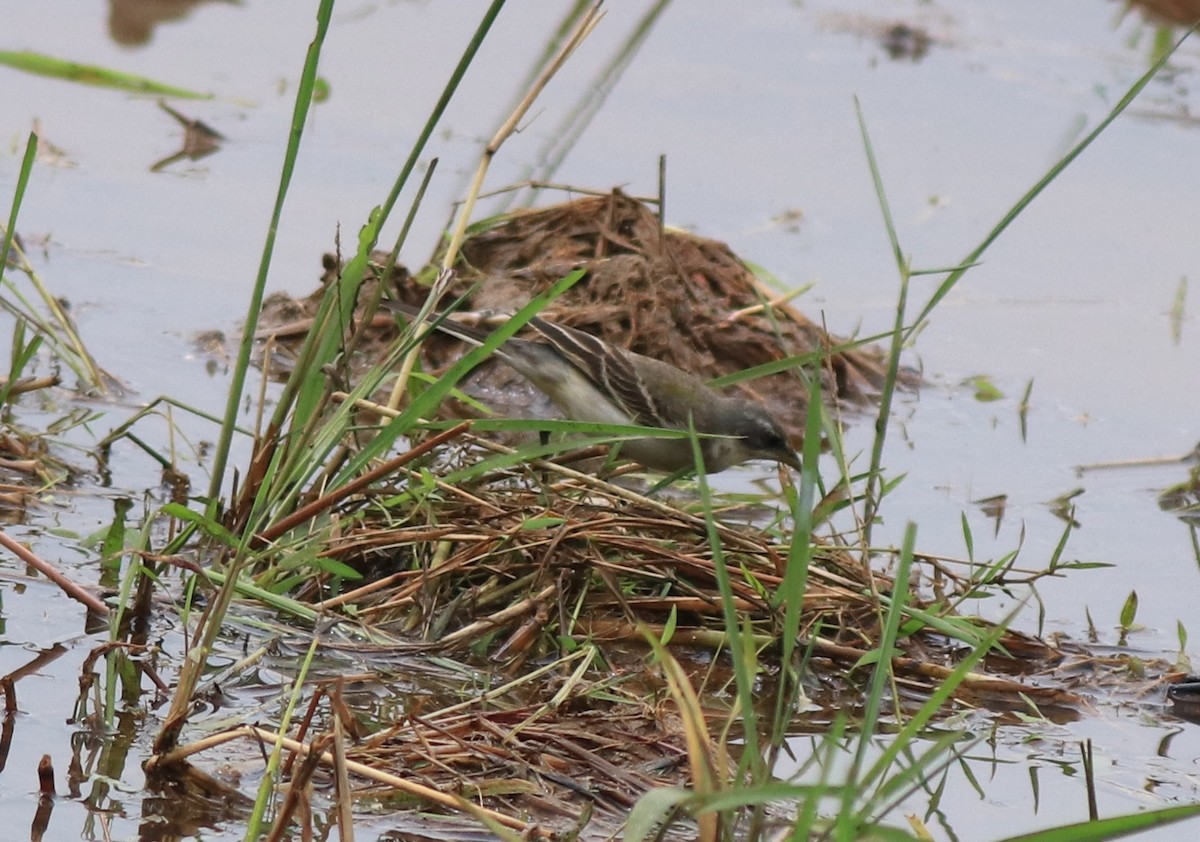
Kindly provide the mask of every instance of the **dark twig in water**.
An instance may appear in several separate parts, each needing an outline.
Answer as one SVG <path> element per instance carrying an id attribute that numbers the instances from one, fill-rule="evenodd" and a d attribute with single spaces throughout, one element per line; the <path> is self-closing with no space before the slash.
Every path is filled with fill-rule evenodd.
<path id="1" fill-rule="evenodd" d="M 44 560 L 0 530 L 0 545 L 7 549 L 27 564 L 33 567 L 53 582 L 70 597 L 83 604 L 91 612 L 101 617 L 107 617 L 111 611 L 107 605 L 80 585 L 70 579 L 51 564 Z"/>

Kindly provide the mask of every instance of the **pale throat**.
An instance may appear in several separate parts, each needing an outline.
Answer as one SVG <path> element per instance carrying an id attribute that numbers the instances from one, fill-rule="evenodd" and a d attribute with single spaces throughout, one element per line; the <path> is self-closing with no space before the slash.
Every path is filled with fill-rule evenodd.
<path id="1" fill-rule="evenodd" d="M 725 437 L 702 438 L 700 444 L 706 467 L 711 472 L 717 472 L 745 460 L 744 445 L 740 439 Z"/>

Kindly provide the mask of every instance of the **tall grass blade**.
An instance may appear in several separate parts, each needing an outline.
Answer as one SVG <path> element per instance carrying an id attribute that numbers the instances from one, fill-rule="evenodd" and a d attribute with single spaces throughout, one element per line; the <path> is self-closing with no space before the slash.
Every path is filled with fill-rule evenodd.
<path id="1" fill-rule="evenodd" d="M 900 357 L 905 339 L 905 320 L 911 271 L 907 260 L 904 256 L 884 188 L 882 176 L 860 105 L 856 98 L 855 105 L 861 135 L 877 199 L 900 279 L 894 322 L 889 344 L 885 377 L 881 392 L 875 426 L 870 465 L 865 495 L 865 504 L 862 518 L 864 544 L 869 545 L 871 533 L 877 510 L 883 495 L 880 487 L 882 459 L 892 405 L 899 374 Z"/>
<path id="2" fill-rule="evenodd" d="M 289 189 L 313 96 L 321 50 L 331 19 L 333 0 L 321 0 L 317 13 L 317 29 L 308 50 L 299 83 L 288 140 L 274 203 L 255 281 L 252 291 L 237 359 L 233 369 L 226 409 L 214 456 L 208 493 L 210 510 L 215 510 L 223 481 L 236 419 L 241 406 L 269 271 L 283 206 Z"/>
<path id="3" fill-rule="evenodd" d="M 1011 207 L 985 237 L 960 263 L 960 267 L 951 273 L 939 286 L 923 307 L 909 329 L 910 334 L 925 320 L 937 305 L 963 277 L 967 268 L 978 263 L 981 256 L 1000 235 L 1074 160 L 1104 132 L 1107 128 L 1134 100 L 1167 63 L 1170 58 L 1196 29 L 1199 24 L 1190 29 L 1155 61 L 1147 71 L 1134 83 L 1096 127 L 1073 147 Z"/>
<path id="4" fill-rule="evenodd" d="M 1094 821 L 1083 822 L 1011 837 L 1006 837 L 998 842 L 1101 842 L 1133 835 L 1149 829 L 1163 827 L 1200 815 L 1200 804 L 1181 805 Z M 1176 838 L 1189 838 L 1188 834 L 1184 833 Z"/>
<path id="5" fill-rule="evenodd" d="M 298 354 L 296 365 L 276 402 L 275 411 L 259 443 L 256 458 L 270 461 L 253 479 L 251 512 L 241 512 L 247 523 L 254 523 L 278 501 L 279 488 L 290 485 L 293 495 L 299 492 L 303 479 L 322 467 L 323 458 L 344 432 L 350 416 L 349 406 L 330 420 L 322 412 L 328 397 L 328 381 L 323 368 L 340 353 L 361 285 L 381 229 L 413 170 L 425 145 L 504 2 L 495 0 L 482 20 L 407 159 L 382 207 L 374 209 L 360 232 L 356 251 L 319 303 L 313 324 Z M 217 472 L 215 464 L 211 499 L 216 500 L 225 464 L 223 459 Z M 315 58 L 311 55 L 305 67 L 305 78 L 315 74 Z M 242 390 L 231 388 L 230 412 L 234 409 Z M 252 310 L 256 313 L 261 303 L 261 290 L 257 290 Z M 362 397 L 372 384 L 364 383 L 355 392 Z M 283 434 L 290 417 L 293 430 Z M 359 459 L 354 463 L 360 467 L 366 460 Z M 301 94 L 297 106 L 297 117 L 300 113 Z M 247 337 L 254 332 L 248 326 Z"/>
<path id="6" fill-rule="evenodd" d="M 772 724 L 771 747 L 776 750 L 783 745 L 801 690 L 802 675 L 796 659 L 802 613 L 813 549 L 813 512 L 817 503 L 820 479 L 818 469 L 821 442 L 822 410 L 819 378 L 812 377 L 809 384 L 808 409 L 802 456 L 802 468 L 798 493 L 787 488 L 793 524 L 784 579 L 774 597 L 776 605 L 784 607 L 780 646 L 780 672 Z M 774 766 L 774 754 L 769 765 Z"/>

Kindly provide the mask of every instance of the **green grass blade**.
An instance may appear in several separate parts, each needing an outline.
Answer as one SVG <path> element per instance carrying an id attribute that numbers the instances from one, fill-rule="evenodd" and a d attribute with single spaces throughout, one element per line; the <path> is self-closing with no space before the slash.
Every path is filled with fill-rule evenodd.
<path id="1" fill-rule="evenodd" d="M 689 422 L 700 507 L 703 514 L 716 582 L 721 601 L 722 618 L 734 671 L 736 698 L 743 725 L 744 751 L 738 765 L 739 781 L 749 770 L 751 783 L 761 782 L 769 773 L 764 757 L 759 749 L 759 725 L 754 696 L 755 676 L 752 669 L 756 662 L 753 651 L 754 643 L 752 631 L 743 628 L 735 604 L 731 575 L 714 512 L 711 490 L 708 484 L 698 437 Z"/>
<path id="2" fill-rule="evenodd" d="M 802 354 L 795 355 L 726 374 L 708 381 L 708 385 L 714 388 L 721 388 L 741 382 L 748 381 L 773 374 L 800 368 L 819 366 L 827 359 L 862 347 L 866 347 L 892 336 L 892 331 L 888 332 L 847 341 L 825 348 Z"/>
<path id="3" fill-rule="evenodd" d="M 341 308 L 341 329 L 350 317 L 351 307 L 344 306 L 346 302 L 354 302 L 370 263 L 370 256 L 378 241 L 381 229 L 391 212 L 452 97 L 504 4 L 504 0 L 494 0 L 481 20 L 410 152 L 383 204 L 374 210 L 360 232 L 357 252 L 342 269 L 332 298 Z M 320 368 L 336 354 L 344 330 L 314 330 L 309 334 L 313 345 L 310 352 L 308 342 L 301 353 L 301 360 L 312 359 L 303 370 L 311 374 L 296 385 L 295 416 L 302 418 L 310 417 L 319 405 L 326 385 Z M 284 415 L 291 406 L 291 394 L 285 394 L 278 404 L 275 420 L 281 428 Z M 325 297 L 315 319 L 315 325 L 326 325 L 329 319 L 330 296 Z"/>
<path id="4" fill-rule="evenodd" d="M 0 64 L 25 72 L 81 84 L 151 95 L 193 99 L 213 99 L 213 94 L 199 92 L 158 82 L 147 78 L 102 67 L 54 58 L 43 54 L 25 51 L 0 51 Z"/>
<path id="5" fill-rule="evenodd" d="M 894 323 L 887 358 L 887 368 L 877 411 L 863 518 L 864 542 L 869 544 L 872 527 L 882 494 L 880 487 L 882 458 L 892 403 L 899 375 L 900 357 L 906 336 L 905 323 L 909 283 L 911 276 L 910 268 L 903 254 L 884 188 L 882 177 L 867 128 L 865 118 L 856 98 L 855 104 L 862 140 L 878 201 L 900 279 Z"/>
<path id="6" fill-rule="evenodd" d="M 893 597 L 887 609 L 875 654 L 877 654 L 867 695 L 865 699 L 859 736 L 852 761 L 846 777 L 846 786 L 836 820 L 836 837 L 843 839 L 855 838 L 859 818 L 853 806 L 870 776 L 863 772 L 881 714 L 885 697 L 893 683 L 892 661 L 909 586 L 909 580 L 915 548 L 916 525 L 910 522 L 906 527 L 894 579 Z"/>
<path id="7" fill-rule="evenodd" d="M 1148 829 L 1161 827 L 1200 815 L 1200 804 L 1188 804 L 1092 821 L 1088 821 L 1006 838 L 999 842 L 1099 842 L 1131 835 Z M 1188 838 L 1187 833 L 1176 838 Z"/>
<path id="8" fill-rule="evenodd" d="M 216 506 L 219 497 L 237 417 L 241 407 L 246 378 L 249 368 L 270 265 L 283 207 L 290 185 L 313 94 L 321 50 L 331 19 L 333 0 L 322 0 L 317 12 L 317 28 L 306 57 L 297 92 L 289 136 L 274 204 L 255 282 L 253 287 L 236 363 L 233 370 L 227 404 L 214 458 L 208 495 L 211 506 Z"/>
<path id="9" fill-rule="evenodd" d="M 915 330 L 962 278 L 967 268 L 978 263 L 981 256 L 1009 225 L 1126 109 L 1166 64 L 1169 59 L 1197 27 L 1193 26 L 1142 75 L 1128 90 L 1100 123 L 1071 149 L 1011 207 L 979 244 L 960 263 L 960 267 L 951 273 L 940 285 L 924 306 L 909 331 Z"/>
<path id="10" fill-rule="evenodd" d="M 485 359 L 502 343 L 521 329 L 529 320 L 582 278 L 586 270 L 580 269 L 569 274 L 536 296 L 501 326 L 494 330 L 483 345 L 473 349 L 463 356 L 441 377 L 413 399 L 405 409 L 380 430 L 379 435 L 356 454 L 338 474 L 336 482 L 345 482 L 357 475 L 370 461 L 380 456 L 390 448 L 400 436 L 407 434 L 420 418 L 433 415 L 441 402 L 467 373 Z"/>
<path id="11" fill-rule="evenodd" d="M 31 132 L 28 138 L 21 166 L 19 170 L 7 226 L 4 232 L 3 242 L 0 248 L 0 280 L 7 271 L 9 257 L 16 228 L 16 222 L 36 156 L 38 144 L 38 138 L 36 134 Z"/>
<path id="12" fill-rule="evenodd" d="M 813 532 L 813 511 L 816 505 L 820 480 L 818 470 L 821 436 L 821 394 L 819 378 L 812 378 L 809 385 L 808 412 L 803 448 L 799 493 L 789 496 L 792 511 L 793 527 L 784 579 L 774 597 L 775 604 L 784 606 L 784 616 L 781 637 L 781 661 L 783 673 L 774 716 L 772 746 L 781 745 L 791 718 L 795 701 L 799 694 L 801 675 L 795 674 L 796 666 L 793 661 L 798 640 L 804 597 L 807 590 L 809 566 L 812 560 Z"/>

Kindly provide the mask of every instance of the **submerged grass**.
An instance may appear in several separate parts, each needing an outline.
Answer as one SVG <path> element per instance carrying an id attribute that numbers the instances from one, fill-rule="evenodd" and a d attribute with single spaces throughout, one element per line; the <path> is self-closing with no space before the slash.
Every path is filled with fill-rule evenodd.
<path id="1" fill-rule="evenodd" d="M 111 379 L 95 362 L 76 331 L 61 302 L 47 288 L 28 261 L 16 233 L 17 218 L 36 158 L 39 140 L 36 134 L 30 133 L 15 187 L 7 225 L 0 228 L 0 304 L 17 322 L 18 330 L 27 330 L 40 342 L 45 342 L 57 362 L 70 368 L 79 379 L 78 388 L 82 393 L 105 393 Z M 10 364 L 11 368 L 5 387 L 10 389 L 33 358 L 28 346 L 14 349 Z M 42 303 L 49 315 L 44 316 L 39 313 L 30 296 L 11 278 L 13 268 L 25 275 L 34 294 Z"/>
<path id="2" fill-rule="evenodd" d="M 17 409 L 23 397 L 59 386 L 63 380 L 60 369 L 64 367 L 76 375 L 75 391 L 88 395 L 103 395 L 115 381 L 99 368 L 79 336 L 61 301 L 53 295 L 29 262 L 16 231 L 19 212 L 37 156 L 39 138 L 32 132 L 28 138 L 16 182 L 7 222 L 0 225 L 0 308 L 13 323 L 6 371 L 0 369 L 0 515 L 21 518 L 31 501 L 48 494 L 78 473 L 54 452 L 69 430 L 88 424 L 98 414 L 86 408 L 75 408 L 35 430 L 21 423 Z M 45 573 L 56 575 L 39 559 L 34 563 Z M 22 274 L 29 283 L 21 285 L 13 275 Z M 14 542 L 0 532 L 6 546 Z"/>
<path id="3" fill-rule="evenodd" d="M 738 506 L 714 493 L 700 471 L 682 503 L 666 503 L 549 460 L 571 448 L 637 435 L 687 435 L 587 424 L 497 421 L 455 424 L 426 421 L 469 369 L 580 277 L 572 272 L 535 298 L 487 343 L 433 382 L 412 381 L 404 408 L 371 402 L 423 337 L 408 327 L 350 391 L 333 386 L 358 338 L 356 308 L 371 253 L 437 122 L 503 4 L 486 12 L 383 205 L 372 212 L 349 261 L 326 291 L 305 344 L 269 418 L 254 431 L 253 461 L 231 480 L 227 465 L 246 389 L 276 230 L 301 139 L 333 1 L 323 0 L 299 88 L 290 138 L 203 508 L 175 501 L 145 519 L 123 577 L 102 707 L 112 719 L 118 685 L 136 696 L 145 630 L 151 594 L 175 564 L 188 572 L 175 598 L 191 638 L 147 769 L 155 786 L 196 776 L 190 758 L 221 743 L 245 740 L 273 746 L 246 836 L 260 835 L 273 808 L 278 834 L 297 805 L 278 795 L 290 771 L 294 793 L 319 762 L 333 765 L 341 780 L 370 780 L 380 801 L 395 794 L 471 818 L 501 835 L 621 835 L 625 838 L 794 839 L 922 838 L 895 823 L 895 809 L 946 771 L 977 736 L 964 726 L 929 731 L 953 698 L 1002 699 L 1032 711 L 1073 702 L 1067 691 L 1005 676 L 1004 667 L 1057 664 L 1064 652 L 955 611 L 962 601 L 1062 573 L 1061 547 L 1044 570 L 1019 571 L 1015 554 L 959 575 L 917 551 L 917 526 L 908 525 L 901 548 L 873 547 L 870 531 L 895 480 L 882 475 L 882 456 L 903 346 L 992 241 L 1129 103 L 1171 54 L 1137 83 L 1097 128 L 1039 181 L 946 279 L 913 319 L 906 292 L 913 271 L 894 227 L 862 117 L 863 138 L 900 276 L 897 310 L 870 466 L 857 476 L 842 446 L 837 408 L 824 405 L 817 375 L 809 378 L 804 457 L 798 484 L 782 482 L 785 507 L 768 527 L 732 525 Z M 241 726 L 183 745 L 204 676 L 235 609 L 270 609 L 257 623 L 309 638 L 305 660 L 279 698 L 274 731 Z M 429 709 L 418 706 L 364 727 L 330 679 L 315 691 L 304 675 L 319 654 L 341 647 L 374 656 L 401 651 L 436 659 L 485 686 L 503 670 L 518 677 Z M 1188 806 L 1044 831 L 1036 839 L 1101 839 L 1200 813 Z M 795 774 L 782 779 L 779 765 L 798 726 L 819 720 L 825 733 Z M 505 448 L 473 436 L 493 430 L 573 432 L 584 437 Z M 817 471 L 824 439 L 839 475 L 828 484 Z M 312 693 L 299 735 L 289 725 L 305 693 Z M 816 691 L 824 690 L 822 715 L 804 719 Z M 924 565 L 938 581 L 929 594 L 916 583 Z M 554 799 L 570 799 L 567 817 L 553 813 Z M 163 523 L 172 524 L 165 546 L 153 546 Z M 853 523 L 845 532 L 831 525 L 842 515 Z"/>

